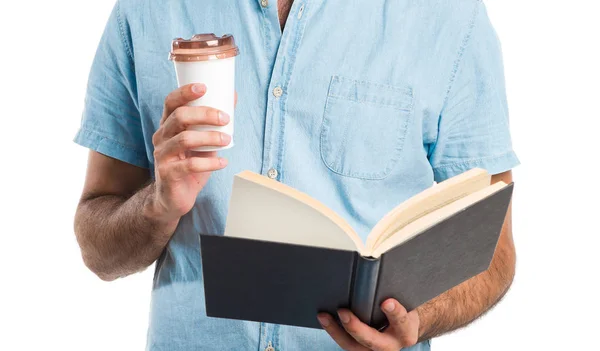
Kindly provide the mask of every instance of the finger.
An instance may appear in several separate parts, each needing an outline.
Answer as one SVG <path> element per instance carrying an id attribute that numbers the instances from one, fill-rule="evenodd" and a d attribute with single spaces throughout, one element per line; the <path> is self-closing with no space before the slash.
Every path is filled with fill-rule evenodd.
<path id="1" fill-rule="evenodd" d="M 166 166 L 157 168 L 161 179 L 170 180 L 179 180 L 191 174 L 216 171 L 225 168 L 228 163 L 226 159 L 217 157 L 205 158 L 199 157 L 190 158 L 181 160 L 170 163 Z"/>
<path id="2" fill-rule="evenodd" d="M 355 340 L 342 328 L 338 325 L 331 315 L 324 313 L 319 313 L 317 317 L 322 327 L 341 348 L 348 351 L 369 351 L 362 345 L 361 345 Z"/>
<path id="3" fill-rule="evenodd" d="M 389 326 L 385 333 L 390 334 L 400 341 L 403 347 L 411 346 L 417 343 L 418 339 L 418 321 L 413 321 L 406 309 L 395 299 L 388 299 L 382 303 L 381 308 L 389 322 Z"/>
<path id="4" fill-rule="evenodd" d="M 237 104 L 238 99 L 238 95 L 236 91 L 235 93 L 234 102 L 234 106 L 238 105 Z"/>
<path id="5" fill-rule="evenodd" d="M 190 151 L 186 152 L 186 158 L 193 157 L 215 157 L 217 156 L 217 152 L 215 151 L 198 151 L 188 150 Z"/>
<path id="6" fill-rule="evenodd" d="M 231 136 L 217 131 L 198 131 L 190 130 L 188 131 L 183 131 L 172 138 L 158 145 L 155 149 L 154 153 L 155 159 L 161 160 L 169 156 L 185 154 L 186 151 L 204 146 L 215 146 L 219 147 L 228 145 L 231 141 Z"/>
<path id="7" fill-rule="evenodd" d="M 167 96 L 165 100 L 164 107 L 163 116 L 160 123 L 162 124 L 178 107 L 183 106 L 203 96 L 206 92 L 207 87 L 203 84 L 197 83 L 199 84 L 191 84 L 180 87 L 172 92 Z"/>
<path id="8" fill-rule="evenodd" d="M 210 107 L 195 107 L 183 106 L 176 109 L 164 123 L 162 126 L 163 129 L 162 134 L 163 139 L 168 139 L 187 129 L 191 126 L 200 125 L 223 126 L 228 124 L 230 120 L 229 114 Z"/>
<path id="9" fill-rule="evenodd" d="M 391 336 L 383 333 L 381 333 L 362 322 L 350 311 L 346 309 L 340 309 L 338 312 L 342 325 L 346 332 L 362 345 L 368 349 L 371 350 L 381 351 L 396 350 L 400 349 L 400 343 Z"/>

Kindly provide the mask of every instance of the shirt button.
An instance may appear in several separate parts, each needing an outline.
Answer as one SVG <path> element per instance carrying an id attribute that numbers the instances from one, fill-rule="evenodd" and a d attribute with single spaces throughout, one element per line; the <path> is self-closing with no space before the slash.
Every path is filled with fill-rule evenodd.
<path id="1" fill-rule="evenodd" d="M 282 88 L 278 86 L 279 87 L 275 87 L 273 91 L 274 96 L 279 98 L 280 97 L 283 95 L 283 90 Z"/>
<path id="2" fill-rule="evenodd" d="M 272 168 L 268 170 L 267 174 L 270 179 L 276 179 L 278 175 L 278 171 L 275 169 Z"/>
<path id="3" fill-rule="evenodd" d="M 276 351 L 274 347 L 273 347 L 271 342 L 269 342 L 267 348 L 266 347 L 265 351 Z"/>
<path id="4" fill-rule="evenodd" d="M 261 0 L 261 2 L 260 2 L 262 7 L 267 7 L 268 5 L 268 0 Z"/>

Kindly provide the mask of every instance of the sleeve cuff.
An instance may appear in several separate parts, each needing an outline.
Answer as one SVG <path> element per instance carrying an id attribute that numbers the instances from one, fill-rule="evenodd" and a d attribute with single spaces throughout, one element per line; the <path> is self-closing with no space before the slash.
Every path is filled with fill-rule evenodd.
<path id="1" fill-rule="evenodd" d="M 74 139 L 74 142 L 80 145 L 105 155 L 133 165 L 139 167 L 149 169 L 149 162 L 145 151 L 134 149 L 108 137 L 102 134 L 82 127 L 78 132 Z"/>
<path id="2" fill-rule="evenodd" d="M 521 164 L 514 151 L 510 151 L 500 155 L 490 156 L 452 164 L 439 166 L 433 168 L 435 182 L 439 182 L 438 183 L 445 180 L 474 168 L 481 168 L 487 170 L 489 174 L 494 175 L 508 171 Z"/>

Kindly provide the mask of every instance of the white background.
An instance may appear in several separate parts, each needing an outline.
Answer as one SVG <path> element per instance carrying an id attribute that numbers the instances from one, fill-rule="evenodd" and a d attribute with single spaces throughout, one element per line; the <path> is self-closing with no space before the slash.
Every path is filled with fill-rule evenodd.
<path id="1" fill-rule="evenodd" d="M 0 350 L 142 350 L 145 344 L 152 270 L 111 283 L 102 282 L 83 266 L 72 229 L 72 219 L 83 183 L 87 151 L 71 142 L 78 128 L 89 67 L 113 1 L 26 0 L 0 3 L 0 189 L 0 249 Z M 598 350 L 599 278 L 598 178 L 600 118 L 600 38 L 599 6 L 596 1 L 488 0 L 488 10 L 503 43 L 514 146 L 524 164 L 514 171 L 517 186 L 514 201 L 514 232 L 518 253 L 517 277 L 509 294 L 496 309 L 468 328 L 433 341 L 434 350 Z"/>

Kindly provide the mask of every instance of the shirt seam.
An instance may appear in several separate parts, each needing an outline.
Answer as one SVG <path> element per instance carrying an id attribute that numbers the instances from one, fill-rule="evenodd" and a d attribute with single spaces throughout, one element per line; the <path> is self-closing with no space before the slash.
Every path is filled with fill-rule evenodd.
<path id="1" fill-rule="evenodd" d="M 480 163 L 478 162 L 493 160 L 508 156 L 514 154 L 514 150 L 512 150 L 503 153 L 468 160 L 444 165 L 437 166 L 432 168 L 434 170 L 439 170 L 443 169 L 454 168 L 460 166 L 470 165 L 474 163 Z"/>
<path id="2" fill-rule="evenodd" d="M 133 55 L 132 50 L 129 46 L 129 45 L 125 39 L 125 34 L 123 26 L 120 5 L 120 1 L 117 1 L 116 6 L 116 10 L 117 19 L 119 30 L 120 38 L 130 59 L 133 60 Z"/>
<path id="3" fill-rule="evenodd" d="M 331 93 L 328 97 L 336 99 L 346 100 L 360 104 L 371 105 L 393 108 L 394 109 L 405 112 L 410 112 L 412 104 L 409 105 L 409 107 L 404 107 L 403 108 L 404 104 L 390 103 L 385 103 L 373 100 L 376 98 L 370 99 L 358 99 L 350 98 L 345 96 L 337 95 L 331 95 Z"/>
<path id="4" fill-rule="evenodd" d="M 400 87 L 387 84 L 378 83 L 370 81 L 364 80 L 360 80 L 344 77 L 345 76 L 334 75 L 332 80 L 336 80 L 342 82 L 342 81 L 346 81 L 356 83 L 360 83 L 362 84 L 375 86 L 385 88 L 392 90 L 401 92 L 402 91 L 403 91 L 407 94 L 411 94 L 412 96 L 413 90 L 411 87 Z"/>
<path id="5" fill-rule="evenodd" d="M 456 58 L 454 62 L 447 89 L 441 106 L 441 110 L 439 115 L 437 133 L 436 137 L 431 144 L 428 151 L 428 157 L 431 157 L 437 146 L 440 136 L 440 130 L 442 119 L 442 112 L 445 108 L 448 102 L 449 97 L 457 77 L 463 57 L 467 47 L 471 40 L 477 16 L 479 13 L 482 0 L 477 0 L 468 27 L 467 32 L 462 41 Z"/>
<path id="6" fill-rule="evenodd" d="M 105 140 L 107 140 L 113 143 L 122 148 L 132 152 L 136 154 L 137 156 L 141 156 L 142 158 L 146 158 L 146 152 L 134 148 L 114 139 L 106 134 L 93 130 L 83 127 L 80 130 L 81 132 L 90 134 L 95 135 L 101 138 L 100 141 Z"/>
<path id="7" fill-rule="evenodd" d="M 465 51 L 471 39 L 475 25 L 476 18 L 479 13 L 480 9 L 481 0 L 477 0 L 476 5 L 470 20 L 468 27 L 467 33 L 463 39 L 456 58 L 454 62 L 453 68 L 448 85 L 448 86 L 442 106 L 445 106 L 449 97 L 451 91 L 454 85 L 460 66 L 463 61 L 462 59 Z"/>

